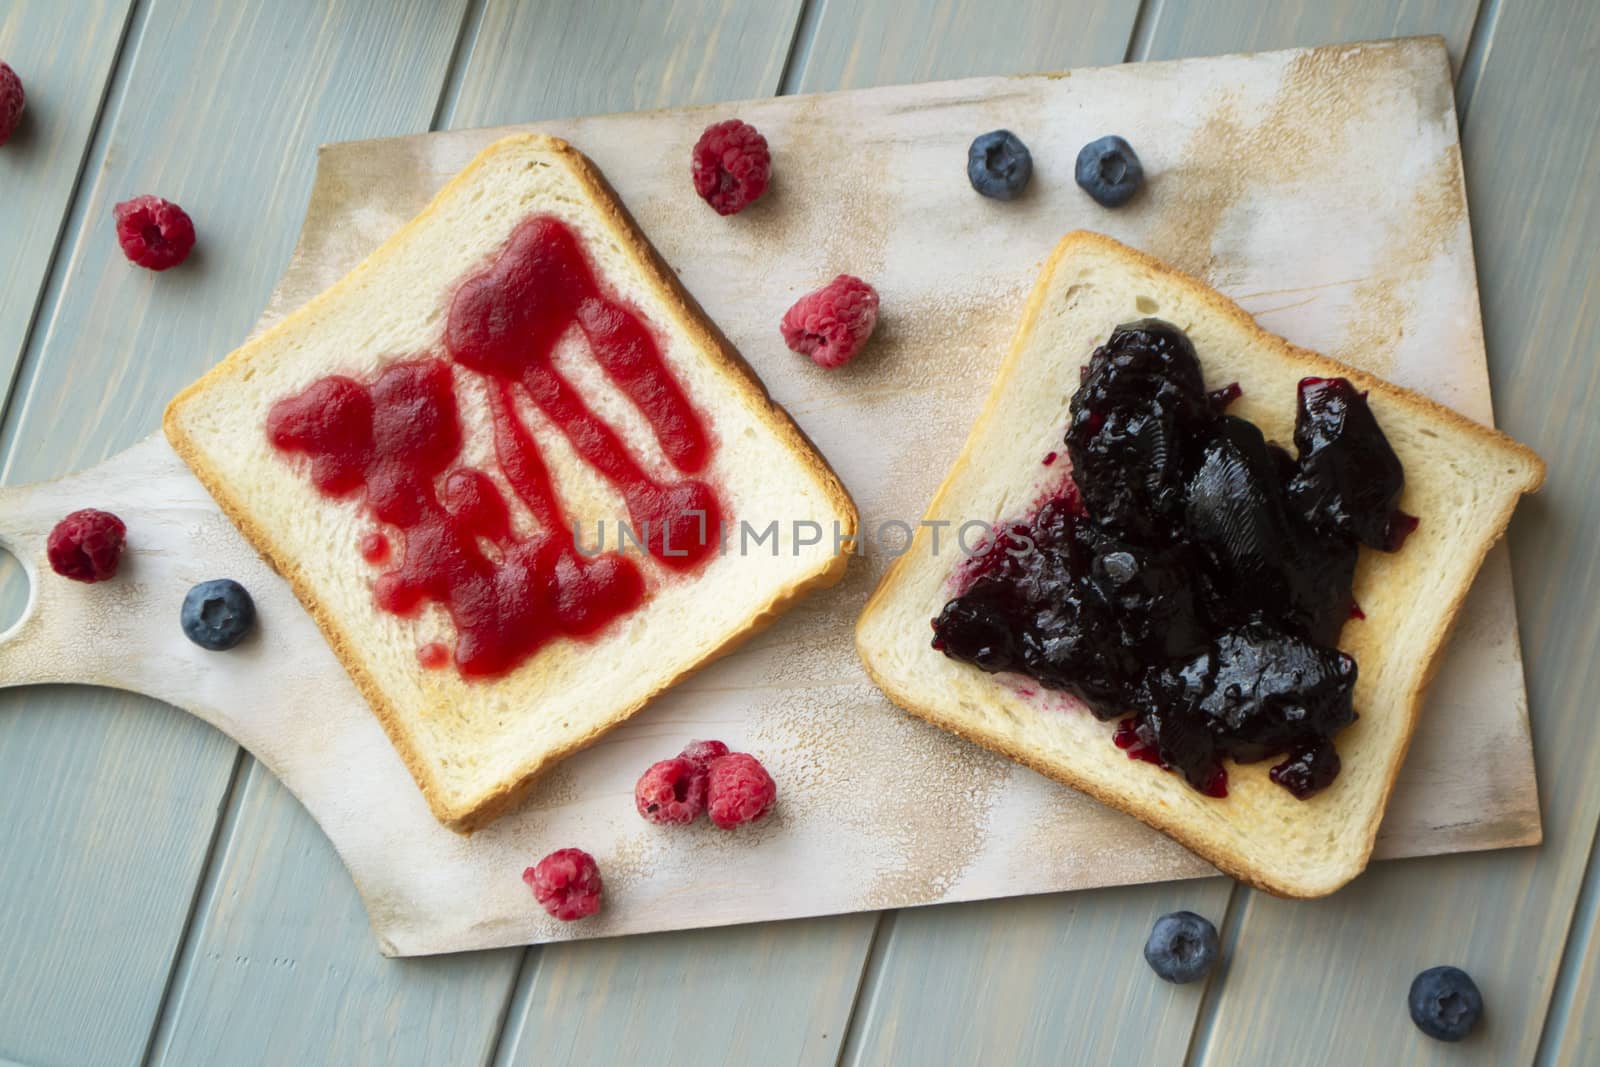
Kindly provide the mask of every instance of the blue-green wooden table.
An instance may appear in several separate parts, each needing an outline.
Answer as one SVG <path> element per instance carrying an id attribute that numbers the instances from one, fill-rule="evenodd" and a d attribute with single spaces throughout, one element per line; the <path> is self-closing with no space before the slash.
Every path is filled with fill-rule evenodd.
<path id="1" fill-rule="evenodd" d="M 155 429 L 164 400 L 245 336 L 289 256 L 321 142 L 776 94 L 1438 32 L 1453 56 L 1497 419 L 1549 459 L 1550 485 L 1519 512 L 1511 533 L 1546 836 L 1538 849 L 1380 864 L 1332 900 L 1280 902 L 1221 879 L 409 961 L 380 958 L 347 875 L 303 809 L 230 740 L 184 714 L 140 697 L 67 687 L 0 692 L 0 1060 L 26 1064 L 603 1063 L 1600 1063 L 1599 871 L 1591 863 L 1600 811 L 1600 536 L 1600 2 L 1580 0 L 507 0 L 2 0 L 0 47 L 31 93 L 26 127 L 0 154 L 0 481 L 51 479 L 112 454 Z M 160 278 L 127 267 L 115 248 L 110 205 L 143 191 L 172 196 L 201 223 L 200 263 Z M 1410 1026 L 1403 997 L 1412 974 L 1439 961 L 1467 966 L 1486 992 L 1487 1024 L 1464 1046 L 1431 1044 Z M 1151 976 L 1138 951 L 1153 917 L 1182 906 L 1216 918 L 1231 962 L 1200 988 L 1165 987 Z M 18 606 L 18 568 L 0 561 L 1 605 Z"/>

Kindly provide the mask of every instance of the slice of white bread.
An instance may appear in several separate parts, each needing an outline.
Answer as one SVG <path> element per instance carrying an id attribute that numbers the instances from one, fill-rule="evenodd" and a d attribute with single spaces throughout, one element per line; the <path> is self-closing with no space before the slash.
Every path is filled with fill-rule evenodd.
<path id="1" fill-rule="evenodd" d="M 330 289 L 233 354 L 170 403 L 163 423 L 170 442 L 241 530 L 291 584 L 381 721 L 440 822 L 464 832 L 479 828 L 514 805 L 538 774 L 634 714 L 655 694 L 735 644 L 808 590 L 840 579 L 849 555 L 835 550 L 835 533 L 854 535 L 856 508 L 830 468 L 654 252 L 592 163 L 565 142 L 526 134 L 487 147 L 420 215 Z M 666 364 L 709 429 L 714 455 L 698 477 L 717 487 L 729 529 L 728 548 L 688 575 L 668 575 L 653 559 L 633 550 L 649 591 L 646 603 L 586 640 L 556 639 L 501 678 L 467 681 L 452 667 L 423 669 L 418 647 L 452 638 L 450 617 L 438 604 L 409 619 L 382 611 L 374 603 L 375 568 L 357 554 L 364 533 L 379 528 L 357 499 L 330 499 L 315 491 L 303 465 L 274 450 L 263 427 L 272 403 L 331 373 L 367 379 L 392 362 L 439 351 L 454 285 L 492 260 L 518 225 L 535 214 L 554 216 L 575 232 L 603 286 L 635 309 L 654 331 Z M 578 456 L 565 437 L 519 391 L 517 412 L 541 450 L 567 515 L 590 548 L 603 521 L 612 540 L 628 514 L 621 495 Z M 645 417 L 607 380 L 574 330 L 555 349 L 554 364 L 648 471 L 668 472 Z M 464 440 L 458 464 L 471 464 L 495 479 L 521 533 L 535 526 L 495 462 L 487 390 L 459 367 L 454 371 Z M 759 532 L 777 521 L 780 541 L 741 553 L 736 530 L 742 520 Z M 810 527 L 794 532 L 805 521 L 827 531 L 816 545 Z"/>
<path id="2" fill-rule="evenodd" d="M 1389 793 L 1404 756 L 1436 657 L 1485 553 L 1504 530 L 1518 497 L 1541 486 L 1544 464 L 1529 449 L 1423 397 L 1291 344 L 1259 328 L 1248 314 L 1216 291 L 1098 233 L 1075 232 L 1065 236 L 1045 265 L 983 411 L 927 512 L 926 521 L 949 521 L 948 532 L 975 518 L 992 524 L 1023 519 L 1064 475 L 1062 464 L 1041 465 L 1041 456 L 1060 450 L 1080 367 L 1118 324 L 1155 315 L 1182 328 L 1193 342 L 1210 389 L 1239 381 L 1244 394 L 1228 411 L 1256 422 L 1268 438 L 1291 446 L 1297 383 L 1304 376 L 1345 376 L 1370 394 L 1370 405 L 1406 470 L 1402 508 L 1421 523 L 1396 555 L 1362 548 L 1353 591 L 1367 618 L 1346 624 L 1339 645 L 1356 657 L 1360 669 L 1354 702 L 1361 718 L 1335 737 L 1343 768 L 1332 786 L 1303 802 L 1269 781 L 1270 762 L 1227 766 L 1230 794 L 1225 800 L 1203 797 L 1178 775 L 1132 759 L 1112 744 L 1113 723 L 1098 721 L 1072 697 L 1046 691 L 1019 675 L 990 675 L 932 649 L 930 622 L 951 595 L 960 551 L 931 552 L 927 525 L 888 571 L 857 623 L 857 646 L 868 673 L 892 700 L 914 714 L 1068 784 L 1168 834 L 1225 872 L 1275 894 L 1307 898 L 1330 893 L 1360 873 L 1368 859 Z"/>

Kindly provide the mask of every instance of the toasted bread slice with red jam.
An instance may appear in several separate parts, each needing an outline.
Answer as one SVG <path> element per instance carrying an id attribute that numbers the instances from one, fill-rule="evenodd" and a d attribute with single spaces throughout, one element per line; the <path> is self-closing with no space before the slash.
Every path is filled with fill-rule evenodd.
<path id="1" fill-rule="evenodd" d="M 839 579 L 849 557 L 835 546 L 855 533 L 856 509 L 832 471 L 656 255 L 593 165 L 566 143 L 543 136 L 514 136 L 489 147 L 441 191 L 425 211 L 325 293 L 237 351 L 170 403 L 163 426 L 172 444 L 243 532 L 289 581 L 376 713 L 441 823 L 469 832 L 510 808 L 539 773 L 637 712 L 652 696 L 740 640 L 807 590 Z M 780 542 L 773 554 L 724 551 L 718 530 L 778 525 Z"/>

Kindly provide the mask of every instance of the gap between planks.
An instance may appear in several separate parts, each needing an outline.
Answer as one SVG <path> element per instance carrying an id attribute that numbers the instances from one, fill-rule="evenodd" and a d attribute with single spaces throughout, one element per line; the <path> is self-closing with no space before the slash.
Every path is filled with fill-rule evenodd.
<path id="1" fill-rule="evenodd" d="M 1579 984 L 1586 964 L 1585 951 L 1594 941 L 1600 928 L 1600 866 L 1596 853 L 1600 846 L 1600 823 L 1591 837 L 1584 874 L 1580 884 L 1540 1033 L 1534 1062 L 1542 1064 L 1557 1062 L 1558 1053 L 1565 1051 L 1570 1058 L 1574 1049 L 1564 1048 Z"/>

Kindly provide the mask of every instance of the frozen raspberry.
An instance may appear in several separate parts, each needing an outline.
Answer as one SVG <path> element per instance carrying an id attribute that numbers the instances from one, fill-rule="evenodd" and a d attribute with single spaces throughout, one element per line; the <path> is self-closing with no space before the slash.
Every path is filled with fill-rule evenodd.
<path id="1" fill-rule="evenodd" d="M 730 750 L 725 743 L 715 740 L 694 740 L 689 743 L 678 756 L 695 765 L 703 775 L 708 769 L 711 762 L 720 757 L 728 754 Z"/>
<path id="2" fill-rule="evenodd" d="M 708 126 L 694 147 L 692 158 L 692 173 L 696 192 L 722 216 L 735 214 L 760 197 L 767 187 L 770 174 L 770 156 L 766 139 L 754 128 L 736 118 Z"/>
<path id="3" fill-rule="evenodd" d="M 52 569 L 58 574 L 73 580 L 89 583 L 102 581 L 115 577 L 124 545 L 126 529 L 122 520 L 110 513 L 94 509 L 83 509 L 71 513 L 54 526 L 47 538 L 47 554 Z"/>
<path id="4" fill-rule="evenodd" d="M 801 298 L 785 313 L 780 328 L 786 344 L 793 351 L 807 355 L 820 366 L 831 369 L 843 366 L 857 354 L 873 332 L 877 320 L 879 297 L 873 288 L 859 278 L 841 274 L 826 286 Z"/>
<path id="5" fill-rule="evenodd" d="M 523 872 L 523 880 L 532 890 L 534 897 L 549 914 L 563 921 L 570 921 L 589 916 L 599 910 L 602 891 L 602 881 L 595 859 L 585 851 L 574 848 L 565 848 L 553 852 Z"/>
<path id="6" fill-rule="evenodd" d="M 732 753 L 712 761 L 708 774 L 708 812 L 711 820 L 718 828 L 727 829 L 762 818 L 770 809 L 776 797 L 776 786 L 770 775 L 755 757 L 744 753 Z"/>
<path id="7" fill-rule="evenodd" d="M 659 824 L 687 824 L 693 822 L 705 810 L 707 779 L 704 768 L 682 757 L 657 762 L 648 768 L 637 782 L 635 792 L 636 807 L 640 815 L 648 821 Z"/>
<path id="8" fill-rule="evenodd" d="M 190 254 L 196 238 L 192 220 L 179 206 L 159 197 L 145 195 L 115 205 L 114 214 L 118 239 L 124 253 L 130 262 L 154 271 L 162 271 L 181 264 Z"/>
<path id="9" fill-rule="evenodd" d="M 4 146 L 14 131 L 25 107 L 26 97 L 20 78 L 8 64 L 0 61 L 0 146 Z"/>

